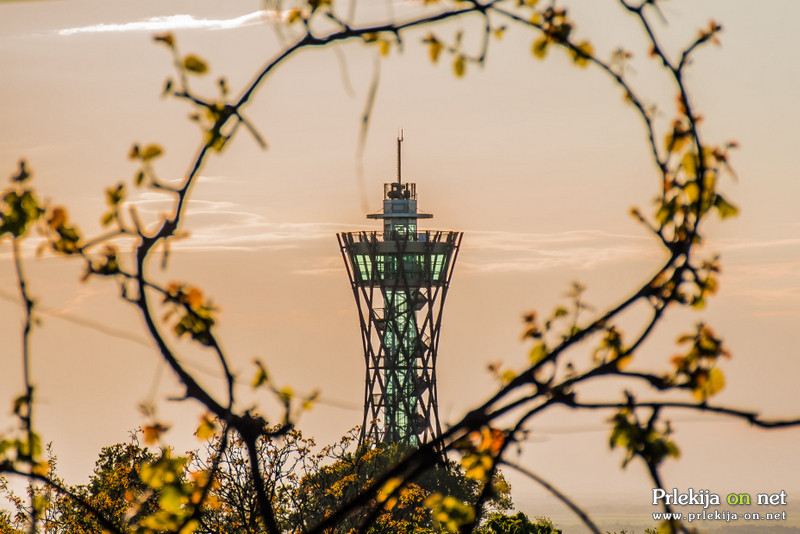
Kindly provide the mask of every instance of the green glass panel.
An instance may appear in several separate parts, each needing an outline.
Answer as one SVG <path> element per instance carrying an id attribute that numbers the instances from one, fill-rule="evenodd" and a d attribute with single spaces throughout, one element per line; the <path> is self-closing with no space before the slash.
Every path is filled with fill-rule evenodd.
<path id="1" fill-rule="evenodd" d="M 361 280 L 372 280 L 372 263 L 370 257 L 366 255 L 360 255 L 355 255 L 355 265 L 356 269 L 359 274 Z"/>
<path id="2" fill-rule="evenodd" d="M 432 279 L 436 281 L 440 280 L 445 263 L 445 254 L 434 254 L 431 263 L 431 273 Z"/>

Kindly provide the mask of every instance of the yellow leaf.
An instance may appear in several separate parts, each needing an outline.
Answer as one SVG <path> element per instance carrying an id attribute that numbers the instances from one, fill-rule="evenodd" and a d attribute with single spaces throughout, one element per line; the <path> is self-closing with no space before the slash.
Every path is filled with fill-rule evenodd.
<path id="1" fill-rule="evenodd" d="M 34 464 L 32 470 L 34 474 L 41 476 L 47 476 L 49 472 L 49 463 L 46 461 L 42 461 Z"/>
<path id="2" fill-rule="evenodd" d="M 584 41 L 578 44 L 576 49 L 572 51 L 573 56 L 573 60 L 576 65 L 580 67 L 585 67 L 589 65 L 589 60 L 592 56 L 594 52 L 593 46 L 588 41 Z"/>
<path id="3" fill-rule="evenodd" d="M 693 299 L 691 303 L 692 308 L 693 308 L 697 310 L 701 310 L 705 308 L 706 304 L 705 300 L 702 296 L 698 296 L 694 298 Z"/>
<path id="4" fill-rule="evenodd" d="M 506 370 L 502 375 L 502 379 L 503 383 L 507 384 L 509 383 L 516 378 L 517 374 L 517 373 L 512 370 Z"/>
<path id="5" fill-rule="evenodd" d="M 687 133 L 683 132 L 679 132 L 677 133 L 670 133 L 665 136 L 665 149 L 674 152 L 679 152 L 682 148 L 686 146 L 690 139 Z"/>
<path id="6" fill-rule="evenodd" d="M 380 54 L 383 56 L 388 56 L 390 51 L 390 43 L 384 39 L 380 39 L 379 42 L 379 46 Z"/>
<path id="7" fill-rule="evenodd" d="M 155 444 L 160 438 L 163 433 L 169 430 L 169 426 L 164 425 L 158 422 L 153 423 L 153 424 L 146 426 L 142 429 L 144 440 L 146 444 L 151 445 Z"/>
<path id="8" fill-rule="evenodd" d="M 266 368 L 262 362 L 256 359 L 254 362 L 258 369 L 251 386 L 255 389 L 269 382 L 269 377 Z"/>
<path id="9" fill-rule="evenodd" d="M 52 211 L 50 217 L 48 221 L 49 226 L 55 230 L 57 230 L 65 225 L 67 221 L 67 213 L 65 209 L 61 207 L 55 207 Z"/>
<path id="10" fill-rule="evenodd" d="M 463 77 L 465 73 L 466 66 L 465 64 L 465 60 L 464 56 L 458 55 L 453 64 L 454 73 L 458 77 Z"/>
<path id="11" fill-rule="evenodd" d="M 319 396 L 319 390 L 314 390 L 303 402 L 302 407 L 303 411 L 310 411 L 313 406 L 314 402 L 316 401 Z"/>
<path id="12" fill-rule="evenodd" d="M 199 487 L 204 487 L 208 484 L 209 480 L 209 475 L 210 475 L 209 471 L 203 470 L 197 470 L 199 471 L 194 471 L 190 473 L 190 477 L 194 484 Z"/>
<path id="13" fill-rule="evenodd" d="M 392 494 L 400 485 L 402 482 L 402 478 L 394 477 L 387 480 L 379 491 L 377 497 L 378 502 L 383 502 L 387 500 Z"/>
<path id="14" fill-rule="evenodd" d="M 188 522 L 180 529 L 179 534 L 190 534 L 196 531 L 199 527 L 199 521 L 193 519 Z"/>
<path id="15" fill-rule="evenodd" d="M 199 57 L 193 54 L 188 54 L 183 60 L 183 66 L 188 72 L 200 75 L 207 73 L 208 67 L 205 61 Z"/>
<path id="16" fill-rule="evenodd" d="M 443 500 L 443 496 L 439 493 L 433 493 L 425 499 L 424 503 L 423 503 L 425 507 L 432 509 L 436 507 L 440 506 Z"/>
<path id="17" fill-rule="evenodd" d="M 294 24 L 292 23 L 296 22 L 302 18 L 302 14 L 299 8 L 294 8 L 289 11 L 289 12 L 287 16 L 287 22 L 290 24 Z"/>
<path id="18" fill-rule="evenodd" d="M 213 417 L 209 414 L 204 414 L 201 418 L 201 422 L 195 434 L 199 440 L 207 440 L 212 438 L 216 435 L 217 426 Z"/>
<path id="19" fill-rule="evenodd" d="M 694 152 L 688 150 L 683 156 L 681 165 L 684 172 L 688 175 L 693 177 L 696 176 L 697 166 L 697 158 Z"/>
<path id="20" fill-rule="evenodd" d="M 174 47 L 174 35 L 170 32 L 162 34 L 158 34 L 153 37 L 154 42 L 161 42 L 170 47 Z"/>
<path id="21" fill-rule="evenodd" d="M 685 185 L 684 190 L 689 201 L 692 203 L 696 202 L 699 198 L 699 184 L 695 181 L 691 181 Z"/>
<path id="22" fill-rule="evenodd" d="M 738 215 L 739 209 L 734 205 L 728 202 L 720 195 L 716 195 L 715 199 L 714 204 L 718 211 L 720 218 L 723 219 L 734 216 Z"/>
<path id="23" fill-rule="evenodd" d="M 619 370 L 623 370 L 629 365 L 632 360 L 632 355 L 629 355 L 615 359 L 617 367 Z"/>
<path id="24" fill-rule="evenodd" d="M 197 288 L 193 287 L 189 287 L 185 294 L 184 301 L 188 304 L 191 309 L 196 309 L 202 306 L 203 302 L 203 296 L 202 291 Z"/>
<path id="25" fill-rule="evenodd" d="M 429 57 L 433 63 L 437 63 L 441 52 L 443 48 L 442 44 L 436 37 L 431 34 L 426 41 L 429 43 Z"/>
<path id="26" fill-rule="evenodd" d="M 487 473 L 491 468 L 493 463 L 492 458 L 486 454 L 469 454 L 462 459 L 462 467 L 464 468 L 466 477 L 477 480 L 485 480 Z"/>
<path id="27" fill-rule="evenodd" d="M 712 276 L 708 276 L 703 285 L 705 292 L 712 295 L 716 293 L 718 289 L 718 283 L 717 279 Z"/>
<path id="28" fill-rule="evenodd" d="M 142 160 L 147 161 L 151 160 L 163 154 L 163 149 L 159 145 L 155 144 L 150 144 L 141 152 L 140 156 Z"/>
<path id="29" fill-rule="evenodd" d="M 724 375 L 720 369 L 714 366 L 705 376 L 698 380 L 697 386 L 693 392 L 693 396 L 699 400 L 704 401 L 722 390 L 725 386 L 725 379 Z"/>
<path id="30" fill-rule="evenodd" d="M 546 36 L 542 36 L 534 42 L 532 48 L 532 52 L 535 57 L 539 59 L 544 59 L 547 53 L 547 49 L 549 42 Z"/>
<path id="31" fill-rule="evenodd" d="M 128 158 L 132 160 L 137 159 L 140 157 L 140 149 L 138 145 L 139 144 L 133 144 L 128 154 Z"/>
<path id="32" fill-rule="evenodd" d="M 531 365 L 535 365 L 547 356 L 547 349 L 544 343 L 539 343 L 533 346 L 529 354 L 529 358 Z"/>
<path id="33" fill-rule="evenodd" d="M 180 512 L 183 499 L 183 495 L 179 488 L 173 485 L 166 485 L 159 491 L 159 504 L 163 510 L 175 513 Z"/>
<path id="34" fill-rule="evenodd" d="M 278 395 L 283 402 L 286 403 L 290 402 L 294 395 L 293 389 L 291 387 L 287 386 L 279 390 Z"/>

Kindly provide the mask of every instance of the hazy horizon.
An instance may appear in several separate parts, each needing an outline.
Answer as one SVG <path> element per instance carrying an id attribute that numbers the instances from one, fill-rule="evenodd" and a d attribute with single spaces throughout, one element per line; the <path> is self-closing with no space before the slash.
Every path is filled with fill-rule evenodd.
<path id="1" fill-rule="evenodd" d="M 362 163 L 356 160 L 359 123 L 372 74 L 373 49 L 353 43 L 340 48 L 347 65 L 346 82 L 332 49 L 300 53 L 273 74 L 246 111 L 270 146 L 264 152 L 242 131 L 223 155 L 207 161 L 184 223 L 191 236 L 175 245 L 167 272 L 150 269 L 156 280 L 185 280 L 202 288 L 221 309 L 218 331 L 241 383 L 240 406 L 258 403 L 269 417 L 278 418 L 278 406 L 249 390 L 253 357 L 263 358 L 276 380 L 304 393 L 321 387 L 322 402 L 299 420 L 299 428 L 322 444 L 332 442 L 362 420 L 364 367 L 357 313 L 335 237 L 336 232 L 380 228 L 364 216 L 380 208 L 382 184 L 394 178 L 395 135 L 404 128 L 403 180 L 416 183 L 420 209 L 435 216 L 419 228 L 464 231 L 464 237 L 443 317 L 438 366 L 439 413 L 443 423 L 455 422 L 497 387 L 486 366 L 497 359 L 522 370 L 529 347 L 520 340 L 523 313 L 534 308 L 543 314 L 561 305 L 573 279 L 588 286 L 586 298 L 598 311 L 619 301 L 650 275 L 664 256 L 658 245 L 628 213 L 633 205 L 650 214 L 659 183 L 642 126 L 617 89 L 593 69 L 578 69 L 558 50 L 542 62 L 530 54 L 531 35 L 511 27 L 501 41 L 493 41 L 485 68 L 469 66 L 464 79 L 456 79 L 447 61 L 431 66 L 421 32 L 410 32 L 403 55 L 394 50 L 382 62 L 380 85 Z M 165 179 L 182 176 L 201 138 L 183 103 L 158 97 L 165 79 L 173 74 L 168 51 L 151 41 L 154 32 L 174 30 L 180 49 L 208 59 L 213 75 L 194 84 L 213 95 L 216 76 L 225 75 L 235 95 L 280 45 L 259 2 L 69 0 L 0 3 L 1 176 L 12 175 L 20 158 L 26 158 L 41 196 L 66 207 L 88 235 L 99 231 L 106 187 L 124 180 L 140 213 L 153 220 L 165 206 L 162 196 L 130 186 L 136 169 L 126 156 L 132 143 L 160 143 L 166 151 L 156 168 Z M 635 366 L 666 371 L 678 335 L 703 320 L 724 338 L 734 357 L 723 364 L 728 384 L 715 403 L 761 411 L 766 418 L 797 417 L 800 332 L 800 183 L 794 148 L 800 126 L 800 39 L 793 27 L 800 4 L 786 0 L 758 8 L 741 0 L 675 1 L 663 7 L 670 24 L 656 27 L 673 51 L 713 18 L 723 24 L 722 43 L 699 52 L 687 80 L 711 145 L 734 139 L 742 146 L 730 155 L 739 179 L 722 184 L 724 195 L 742 209 L 732 221 L 708 220 L 703 251 L 722 253 L 721 289 L 703 311 L 675 310 L 642 349 Z M 45 310 L 33 337 L 33 374 L 40 396 L 36 417 L 45 441 L 53 442 L 60 473 L 69 484 L 85 481 L 102 446 L 126 440 L 129 431 L 144 423 L 136 405 L 157 400 L 160 417 L 173 426 L 165 438 L 179 450 L 193 449 L 199 407 L 167 401 L 179 390 L 148 341 L 141 319 L 107 279 L 78 283 L 83 268 L 76 262 L 36 256 L 33 243 L 25 249 L 30 288 Z M 664 464 L 666 487 L 758 492 L 787 491 L 790 519 L 775 526 L 800 528 L 800 463 L 796 459 L 799 430 L 762 431 L 729 419 L 674 412 L 671 417 L 683 458 Z M 622 452 L 609 450 L 607 414 L 576 414 L 557 409 L 534 421 L 521 461 L 599 516 L 619 514 L 619 521 L 646 520 L 651 484 L 638 462 L 621 471 Z M 0 331 L 7 341 L 0 390 L 8 403 L 22 390 L 18 345 L 21 317 L 8 241 L 0 245 Z M 617 7 L 584 0 L 569 3 L 577 28 L 602 53 L 642 43 L 641 31 Z M 659 107 L 664 123 L 674 114 L 674 97 L 654 81 L 652 60 L 639 50 L 630 77 Z M 509 472 L 517 509 L 568 520 L 544 490 Z M 187 364 L 216 391 L 223 382 L 202 351 L 187 350 Z M 607 383 L 586 393 L 619 400 L 618 387 Z M 361 17 L 384 17 L 385 4 L 366 2 Z M 444 36 L 473 26 L 466 21 L 439 29 Z M 9 409 L 0 414 L 0 431 L 14 426 Z"/>

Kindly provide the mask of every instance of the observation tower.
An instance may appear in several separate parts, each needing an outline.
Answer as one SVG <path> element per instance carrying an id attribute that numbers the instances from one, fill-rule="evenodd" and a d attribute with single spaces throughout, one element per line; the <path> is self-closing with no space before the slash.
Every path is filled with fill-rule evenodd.
<path id="1" fill-rule="evenodd" d="M 419 231 L 417 220 L 432 218 L 431 214 L 422 213 L 417 210 L 416 184 L 401 182 L 401 135 L 397 140 L 397 177 L 395 182 L 384 184 L 382 211 L 366 217 L 383 221 L 383 231 L 364 231 L 336 234 L 358 308 L 366 369 L 366 382 L 361 441 L 400 443 L 416 446 L 440 435 L 436 378 L 436 363 L 442 312 L 462 236 L 460 231 Z"/>

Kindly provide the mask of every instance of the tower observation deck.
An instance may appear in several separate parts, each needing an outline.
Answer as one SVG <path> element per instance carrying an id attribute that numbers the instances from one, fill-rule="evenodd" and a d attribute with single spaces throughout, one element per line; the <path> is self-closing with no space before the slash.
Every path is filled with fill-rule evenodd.
<path id="1" fill-rule="evenodd" d="M 419 231 L 417 221 L 433 217 L 417 210 L 416 184 L 401 182 L 400 137 L 397 141 L 398 160 L 397 181 L 384 184 L 383 211 L 366 217 L 383 221 L 383 231 L 366 231 L 342 233 L 337 236 L 358 309 L 366 369 L 366 382 L 361 441 L 400 443 L 416 446 L 440 435 L 436 378 L 436 363 L 442 312 L 462 236 L 461 231 Z"/>

